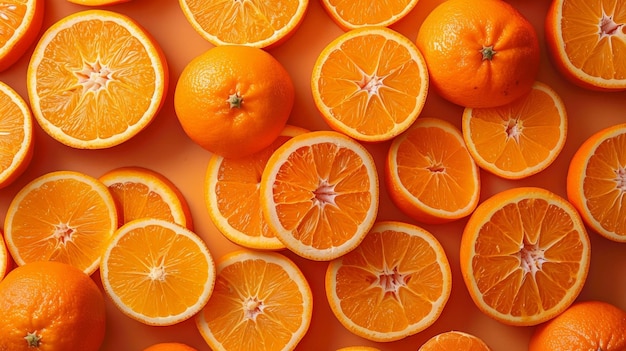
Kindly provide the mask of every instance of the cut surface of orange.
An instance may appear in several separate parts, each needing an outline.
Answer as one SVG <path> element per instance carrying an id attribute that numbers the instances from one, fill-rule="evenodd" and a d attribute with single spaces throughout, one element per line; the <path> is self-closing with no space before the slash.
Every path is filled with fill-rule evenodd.
<path id="1" fill-rule="evenodd" d="M 88 6 L 99 6 L 112 5 L 127 2 L 132 0 L 68 0 L 69 2 L 81 5 Z"/>
<path id="2" fill-rule="evenodd" d="M 36 40 L 43 23 L 45 0 L 5 0 L 0 6 L 0 15 L 2 19 L 0 23 L 0 72 L 6 70 L 22 57 L 28 49 L 32 43 Z"/>
<path id="3" fill-rule="evenodd" d="M 441 223 L 462 218 L 470 214 L 477 206 L 480 196 L 480 176 L 479 169 L 467 149 L 461 132 L 456 126 L 442 119 L 425 117 L 420 117 L 410 129 L 393 140 L 387 154 L 385 169 L 385 183 L 392 201 L 404 212 L 419 221 L 427 223 Z"/>
<path id="4" fill-rule="evenodd" d="M 13 88 L 0 81 L 0 188 L 8 186 L 20 176 L 29 165 L 32 158 L 34 145 L 33 136 L 33 123 L 31 111 L 29 107 L 24 100 Z"/>
<path id="5" fill-rule="evenodd" d="M 568 121 L 565 106 L 558 94 L 550 86 L 540 82 L 535 82 L 528 94 L 506 105 L 492 108 L 466 108 L 463 113 L 462 130 L 468 149 L 478 165 L 482 168 L 498 176 L 508 179 L 521 179 L 539 173 L 553 163 L 563 149 L 567 136 Z"/>
<path id="6" fill-rule="evenodd" d="M 190 229 L 193 229 L 192 217 L 186 200 L 183 195 L 173 182 L 163 175 L 153 170 L 135 166 L 128 166 L 111 170 L 100 176 L 99 180 L 106 185 L 113 196 L 119 211 L 118 217 L 120 226 L 135 219 L 146 218 L 164 219 L 181 225 Z"/>
<path id="7" fill-rule="evenodd" d="M 546 46 L 552 62 L 561 74 L 575 84 L 589 89 L 600 90 L 620 91 L 626 89 L 626 67 L 623 63 L 626 57 L 624 34 L 624 26 L 626 22 L 626 7 L 622 2 L 616 1 L 605 2 L 598 0 L 556 0 L 551 3 L 546 16 L 545 29 Z"/>
<path id="8" fill-rule="evenodd" d="M 88 274 L 92 274 L 98 267 L 102 253 L 117 227 L 117 213 L 114 200 L 106 186 L 97 179 L 86 174 L 74 171 L 54 171 L 40 176 L 24 186 L 15 196 L 9 205 L 4 224 L 6 244 L 15 262 L 20 265 L 36 261 L 57 261 L 73 265 Z"/>
<path id="9" fill-rule="evenodd" d="M 297 29 L 303 20 L 308 7 L 309 0 L 282 0 L 278 2 L 263 0 L 235 1 L 179 0 L 180 6 L 187 20 L 200 36 L 216 46 L 230 44 L 251 46 L 260 48 L 273 47 L 277 46 L 288 40 Z"/>
<path id="10" fill-rule="evenodd" d="M 332 0 L 322 0 L 321 3 L 332 20 L 345 31 L 367 26 L 389 26 L 397 22 L 406 16 L 417 4 L 419 0 L 360 0 L 354 1 Z"/>
<path id="11" fill-rule="evenodd" d="M 402 34 L 385 27 L 368 27 L 349 31 L 338 37 L 325 47 L 314 64 L 312 73 L 311 84 L 314 101 L 322 116 L 329 126 L 358 140 L 372 142 L 388 140 L 406 130 L 418 117 L 424 106 L 428 92 L 428 73 L 425 61 L 416 45 Z"/>
<path id="12" fill-rule="evenodd" d="M 284 143 L 272 154 L 262 174 L 260 189 L 262 212 L 269 226 L 288 249 L 301 256 L 312 260 L 327 261 L 338 257 L 348 252 L 357 246 L 372 226 L 377 216 L 379 199 L 378 176 L 375 163 L 370 153 L 358 142 L 338 132 L 332 131 L 314 131 L 295 136 Z"/>
<path id="13" fill-rule="evenodd" d="M 110 11 L 95 9 L 70 14 L 50 26 L 42 36 L 34 50 L 27 73 L 27 89 L 33 113 L 39 124 L 51 137 L 68 146 L 85 149 L 99 149 L 115 146 L 133 137 L 145 128 L 154 118 L 160 109 L 167 89 L 168 77 L 168 68 L 162 51 L 146 30 L 128 16 Z"/>
<path id="14" fill-rule="evenodd" d="M 2 280 L 8 271 L 9 267 L 9 254 L 5 243 L 4 236 L 1 232 L 0 235 L 0 280 Z"/>
<path id="15" fill-rule="evenodd" d="M 100 269 L 101 278 L 104 290 L 118 309 L 126 315 L 147 325 L 162 326 L 172 325 L 191 318 L 205 306 L 212 292 L 215 282 L 216 270 L 212 256 L 203 240 L 196 234 L 177 224 L 160 219 L 145 218 L 128 222 L 118 229 L 103 254 Z"/>
<path id="16" fill-rule="evenodd" d="M 260 203 L 260 182 L 263 171 L 271 155 L 280 145 L 293 136 L 308 132 L 308 130 L 293 126 L 287 126 L 276 140 L 269 146 L 262 150 L 247 157 L 232 159 L 213 154 L 209 162 L 205 179 L 205 202 L 210 216 L 213 222 L 223 235 L 235 243 L 248 248 L 276 250 L 285 247 L 268 225 L 262 214 Z"/>
<path id="17" fill-rule="evenodd" d="M 565 199 L 546 189 L 535 187 L 518 187 L 505 190 L 483 201 L 470 217 L 462 234 L 460 253 L 460 265 L 465 284 L 476 306 L 487 315 L 505 324 L 517 326 L 532 326 L 547 321 L 562 312 L 574 302 L 585 283 L 590 263 L 590 242 L 584 225 L 576 209 Z"/>
<path id="18" fill-rule="evenodd" d="M 570 161 L 567 177 L 567 198 L 577 208 L 586 224 L 594 231 L 611 240 L 618 242 L 626 243 L 626 196 L 626 123 L 607 127 L 593 134 L 581 144 Z"/>
<path id="19" fill-rule="evenodd" d="M 460 350 L 467 351 L 490 351 L 490 348 L 485 343 L 485 342 L 476 336 L 471 334 L 459 331 L 448 331 L 436 335 L 427 340 L 417 351 L 456 351 Z"/>
<path id="20" fill-rule="evenodd" d="M 382 221 L 376 223 L 369 233 L 357 248 L 343 256 L 331 261 L 328 266 L 325 279 L 325 285 L 328 302 L 337 319 L 350 331 L 361 337 L 378 342 L 387 342 L 402 339 L 423 330 L 434 323 L 442 312 L 451 292 L 451 270 L 445 251 L 437 239 L 429 232 L 415 225 L 400 222 Z"/>
<path id="21" fill-rule="evenodd" d="M 213 350 L 246 350 L 255 351 L 294 350 L 308 330 L 311 321 L 313 297 L 308 282 L 296 264 L 284 255 L 274 252 L 246 250 L 239 250 L 227 254 L 219 260 L 215 288 L 209 301 L 196 318 L 196 326 L 205 340 Z"/>

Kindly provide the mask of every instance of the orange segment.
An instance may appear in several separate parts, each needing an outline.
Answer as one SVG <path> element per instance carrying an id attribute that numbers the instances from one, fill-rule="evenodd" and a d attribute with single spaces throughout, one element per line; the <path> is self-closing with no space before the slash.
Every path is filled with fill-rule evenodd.
<path id="1" fill-rule="evenodd" d="M 196 325 L 202 336 L 213 350 L 244 350 L 255 351 L 294 350 L 309 328 L 312 314 L 312 295 L 308 282 L 296 264 L 285 256 L 274 252 L 243 250 L 233 252 L 221 258 L 218 264 L 218 275 L 213 293 L 208 303 L 196 318 Z"/>
<path id="2" fill-rule="evenodd" d="M 26 185 L 18 192 L 9 205 L 4 224 L 6 244 L 15 262 L 20 265 L 36 261 L 57 261 L 70 264 L 91 275 L 98 267 L 102 253 L 117 227 L 117 213 L 113 198 L 104 184 L 89 175 L 73 171 L 56 171 L 42 175 Z"/>
<path id="3" fill-rule="evenodd" d="M 34 145 L 33 136 L 33 124 L 31 110 L 23 99 L 13 88 L 0 81 L 0 188 L 8 186 L 20 176 L 28 166 L 32 158 Z"/>
<path id="4" fill-rule="evenodd" d="M 419 0 L 361 0 L 353 1 L 331 0 L 322 0 L 321 2 L 331 19 L 344 30 L 349 30 L 369 26 L 389 26 L 397 22 L 406 16 L 416 5 Z"/>
<path id="5" fill-rule="evenodd" d="M 549 86 L 540 82 L 535 82 L 529 94 L 506 105 L 493 108 L 466 108 L 463 113 L 462 128 L 463 135 L 470 153 L 480 167 L 500 177 L 510 179 L 521 179 L 539 173 L 553 163 L 563 149 L 567 136 L 568 121 L 565 106 L 558 94 Z"/>
<path id="6" fill-rule="evenodd" d="M 436 335 L 427 340 L 417 351 L 454 351 L 458 350 L 469 351 L 489 351 L 491 350 L 481 339 L 474 335 L 458 331 L 448 331 Z"/>
<path id="7" fill-rule="evenodd" d="M 329 126 L 358 140 L 371 142 L 388 140 L 406 130 L 416 119 L 424 106 L 428 90 L 428 73 L 424 59 L 414 43 L 403 35 L 385 27 L 368 27 L 349 31 L 338 37 L 326 46 L 314 64 L 311 81 L 311 86 L 315 104 Z"/>
<path id="8" fill-rule="evenodd" d="M 278 3 L 271 0 L 228 1 L 190 0 L 179 0 L 180 7 L 188 21 L 201 36 L 215 46 L 231 44 L 251 46 L 261 48 L 277 46 L 284 42 L 296 31 L 303 19 L 308 7 L 308 0 L 285 0 Z"/>
<path id="9" fill-rule="evenodd" d="M 100 267 L 103 286 L 106 293 L 120 311 L 130 317 L 147 325 L 164 326 L 176 324 L 190 318 L 202 309 L 207 302 L 214 286 L 216 273 L 213 259 L 206 245 L 198 235 L 177 224 L 159 219 L 144 218 L 129 222 L 119 228 L 103 254 Z"/>
<path id="10" fill-rule="evenodd" d="M 168 77 L 167 63 L 158 45 L 142 27 L 129 17 L 115 12 L 100 10 L 89 10 L 75 13 L 63 18 L 47 29 L 34 50 L 27 73 L 27 88 L 34 116 L 45 131 L 56 140 L 71 147 L 87 149 L 105 148 L 117 145 L 136 135 L 152 121 L 161 107 L 167 87 Z"/>
<path id="11" fill-rule="evenodd" d="M 377 213 L 379 200 L 378 177 L 374 160 L 367 150 L 356 141 L 340 133 L 332 131 L 317 131 L 294 136 L 278 148 L 271 156 L 262 175 L 260 189 L 262 212 L 269 226 L 286 247 L 302 257 L 321 261 L 334 259 L 348 252 L 358 245 L 374 223 Z"/>
<path id="12" fill-rule="evenodd" d="M 307 132 L 307 130 L 293 126 L 287 126 L 276 140 L 268 147 L 250 156 L 234 159 L 225 158 L 214 153 L 209 162 L 205 179 L 205 202 L 210 216 L 213 222 L 223 235 L 236 244 L 255 249 L 281 249 L 285 247 L 268 225 L 262 214 L 260 195 L 260 184 L 263 171 L 272 153 L 281 145 L 292 137 Z"/>
<path id="13" fill-rule="evenodd" d="M 527 326 L 539 324 L 553 318 L 567 308 L 578 296 L 586 280 L 590 262 L 590 243 L 583 223 L 576 209 L 566 200 L 545 189 L 533 187 L 521 187 L 505 190 L 483 201 L 469 218 L 462 236 L 460 254 L 461 269 L 466 286 L 476 306 L 487 315 L 503 323 L 518 326 Z"/>
<path id="14" fill-rule="evenodd" d="M 3 19 L 0 22 L 0 71 L 4 71 L 21 58 L 35 40 L 36 40 L 43 23 L 45 0 L 4 0 L 0 6 L 0 17 Z"/>
<path id="15" fill-rule="evenodd" d="M 421 228 L 410 224 L 398 222 L 378 222 L 357 248 L 343 256 L 330 262 L 326 272 L 325 283 L 327 298 L 332 310 L 340 322 L 354 334 L 373 341 L 384 342 L 402 339 L 423 330 L 434 323 L 440 315 L 451 293 L 451 272 L 448 260 L 442 246 L 433 235 Z"/>
<path id="16" fill-rule="evenodd" d="M 466 147 L 460 130 L 450 123 L 441 119 L 420 117 L 410 129 L 393 140 L 387 154 L 385 172 L 385 182 L 392 201 L 402 210 L 418 221 L 429 223 L 440 223 L 462 218 L 470 214 L 478 204 L 480 193 L 480 178 L 479 169 Z"/>
<path id="17" fill-rule="evenodd" d="M 190 229 L 193 229 L 192 217 L 186 200 L 176 185 L 163 175 L 153 170 L 135 166 L 133 167 L 122 167 L 110 170 L 98 179 L 109 188 L 120 213 L 119 218 L 119 225 L 141 218 L 151 218 L 162 219 L 179 224 Z"/>
<path id="18" fill-rule="evenodd" d="M 626 242 L 626 215 L 624 211 L 626 207 L 626 147 L 626 122 L 605 128 L 591 135 L 578 149 L 570 161 L 569 169 L 567 175 L 567 196 L 570 202 L 577 208 L 586 224 L 594 231 L 611 240 L 618 242 Z"/>

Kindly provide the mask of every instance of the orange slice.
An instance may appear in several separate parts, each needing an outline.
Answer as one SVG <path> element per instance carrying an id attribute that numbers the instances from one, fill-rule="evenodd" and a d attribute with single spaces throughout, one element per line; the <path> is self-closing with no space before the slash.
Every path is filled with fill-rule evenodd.
<path id="1" fill-rule="evenodd" d="M 2 280 L 8 271 L 10 262 L 9 259 L 9 254 L 7 250 L 4 238 L 4 237 L 0 232 L 0 280 Z"/>
<path id="2" fill-rule="evenodd" d="M 5 0 L 0 6 L 0 17 L 2 20 L 0 23 L 0 72 L 6 70 L 21 58 L 35 40 L 41 29 L 43 21 L 44 13 L 45 0 Z"/>
<path id="3" fill-rule="evenodd" d="M 349 31 L 338 37 L 326 46 L 314 64 L 311 81 L 314 103 L 329 126 L 358 140 L 372 142 L 388 140 L 404 131 L 413 123 L 420 113 L 425 103 L 428 90 L 428 73 L 425 61 L 414 43 L 400 33 L 384 27 L 368 27 Z"/>
<path id="4" fill-rule="evenodd" d="M 131 18 L 115 12 L 94 9 L 71 14 L 54 23 L 42 36 L 33 53 L 27 73 L 27 87 L 33 114 L 41 126 L 51 137 L 68 146 L 85 149 L 97 149 L 115 146 L 135 136 L 151 122 L 158 112 L 163 102 L 167 88 L 168 78 L 167 62 L 158 45 L 145 30 Z"/>
<path id="5" fill-rule="evenodd" d="M 102 284 L 105 292 L 119 310 L 129 317 L 148 325 L 162 326 L 173 325 L 190 318 L 202 309 L 209 299 L 215 283 L 216 271 L 213 259 L 205 243 L 198 235 L 179 225 L 162 219 L 144 218 L 129 222 L 119 228 L 103 254 L 100 267 Z"/>
<path id="6" fill-rule="evenodd" d="M 297 29 L 303 20 L 308 7 L 309 0 L 286 0 L 279 3 L 269 2 L 260 0 L 240 1 L 179 0 L 180 6 L 187 20 L 199 35 L 216 46 L 232 44 L 251 46 L 261 48 L 268 48 L 278 46 L 290 38 Z"/>
<path id="7" fill-rule="evenodd" d="M 15 262 L 20 265 L 36 261 L 58 261 L 72 265 L 91 275 L 98 267 L 102 253 L 117 227 L 117 213 L 114 200 L 106 186 L 91 176 L 76 171 L 55 171 L 40 176 L 23 187 L 15 196 L 9 205 L 4 224 L 6 244 Z"/>
<path id="8" fill-rule="evenodd" d="M 462 130 L 468 149 L 478 165 L 482 168 L 498 176 L 508 179 L 521 179 L 539 173 L 553 163 L 560 153 L 566 141 L 568 121 L 564 103 L 556 92 L 546 84 L 539 82 L 535 82 L 529 94 L 506 105 L 493 108 L 466 108 L 463 113 Z"/>
<path id="9" fill-rule="evenodd" d="M 626 14 L 620 2 L 605 3 L 599 0 L 554 0 L 551 4 L 546 15 L 545 24 L 545 36 L 549 57 L 557 69 L 562 75 L 573 83 L 588 89 L 618 91 L 626 89 L 626 67 L 622 64 L 626 59 L 626 53 L 624 49 L 624 26 L 626 22 Z"/>
<path id="10" fill-rule="evenodd" d="M 569 169 L 567 175 L 567 198 L 579 211 L 584 221 L 592 230 L 609 239 L 618 242 L 626 242 L 626 217 L 623 212 L 626 207 L 626 156 L 626 122 L 605 128 L 593 134 L 586 140 L 579 147 L 570 161 Z"/>
<path id="11" fill-rule="evenodd" d="M 404 212 L 419 221 L 427 223 L 441 223 L 462 218 L 470 214 L 477 206 L 480 196 L 480 176 L 479 169 L 466 147 L 461 131 L 452 124 L 441 119 L 420 117 L 410 129 L 393 140 L 387 154 L 385 172 L 385 182 L 392 201 Z"/>
<path id="12" fill-rule="evenodd" d="M 333 131 L 316 131 L 295 136 L 280 146 L 269 159 L 262 175 L 260 189 L 262 210 L 269 227 L 286 247 L 300 256 L 316 261 L 328 261 L 347 253 L 358 245 L 373 225 L 377 215 L 379 199 L 378 177 L 375 163 L 368 151 L 358 142 L 340 133 Z"/>
<path id="13" fill-rule="evenodd" d="M 432 337 L 425 342 L 417 351 L 450 351 L 454 350 L 473 351 L 490 351 L 491 349 L 487 346 L 483 340 L 476 336 L 468 333 L 457 331 L 450 331 L 446 332 L 443 332 Z"/>
<path id="14" fill-rule="evenodd" d="M 576 209 L 565 199 L 545 189 L 534 187 L 519 187 L 505 190 L 483 201 L 469 218 L 462 236 L 460 251 L 460 265 L 465 284 L 476 306 L 487 315 L 505 324 L 517 326 L 531 326 L 547 321 L 562 312 L 576 299 L 584 284 L 588 273 L 590 261 L 590 242 L 584 225 Z"/>
<path id="15" fill-rule="evenodd" d="M 120 213 L 118 217 L 120 225 L 141 218 L 151 218 L 162 219 L 179 224 L 190 229 L 193 229 L 192 217 L 186 200 L 176 185 L 163 175 L 155 171 L 141 167 L 122 167 L 110 170 L 98 179 L 107 186 L 112 194 Z"/>
<path id="16" fill-rule="evenodd" d="M 348 346 L 335 350 L 338 351 L 381 351 L 378 349 L 373 347 L 365 346 Z"/>
<path id="17" fill-rule="evenodd" d="M 81 5 L 88 6 L 99 6 L 112 5 L 127 2 L 132 0 L 68 0 L 69 2 Z"/>
<path id="18" fill-rule="evenodd" d="M 332 20 L 339 26 L 346 31 L 363 27 L 372 26 L 389 26 L 399 21 L 411 12 L 418 2 L 418 0 L 396 0 L 390 1 L 368 0 L 347 1 L 335 0 L 322 0 L 321 3 Z"/>
<path id="19" fill-rule="evenodd" d="M 213 222 L 223 235 L 235 243 L 248 248 L 276 250 L 285 247 L 268 225 L 262 214 L 260 194 L 260 182 L 263 171 L 271 155 L 279 146 L 292 137 L 307 132 L 307 130 L 293 126 L 287 126 L 276 140 L 269 146 L 262 150 L 247 157 L 232 159 L 213 154 L 209 162 L 205 179 L 205 202 L 210 216 Z"/>
<path id="20" fill-rule="evenodd" d="M 218 263 L 216 284 L 210 300 L 196 318 L 196 326 L 205 340 L 213 350 L 247 350 L 251 351 L 294 350 L 307 331 L 311 322 L 313 297 L 308 282 L 296 264 L 285 256 L 278 253 L 265 251 L 239 250 L 223 256 Z"/>
<path id="21" fill-rule="evenodd" d="M 0 81 L 0 144 L 3 146 L 0 149 L 0 188 L 6 187 L 16 180 L 25 170 L 31 162 L 32 158 L 34 145 L 33 136 L 33 124 L 31 110 L 23 99 L 13 88 Z"/>
<path id="22" fill-rule="evenodd" d="M 442 246 L 432 234 L 421 228 L 407 223 L 385 221 L 376 223 L 369 233 L 358 247 L 349 253 L 330 262 L 326 272 L 325 283 L 327 298 L 331 308 L 337 318 L 348 330 L 361 337 L 378 342 L 387 342 L 402 339 L 423 330 L 434 323 L 440 315 L 451 293 L 451 269 L 446 255 Z"/>

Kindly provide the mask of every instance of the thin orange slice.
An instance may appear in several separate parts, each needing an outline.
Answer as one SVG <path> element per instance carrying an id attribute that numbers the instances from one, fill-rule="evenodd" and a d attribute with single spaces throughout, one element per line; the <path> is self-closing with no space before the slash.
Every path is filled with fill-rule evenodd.
<path id="1" fill-rule="evenodd" d="M 567 197 L 580 213 L 585 223 L 594 231 L 608 239 L 618 242 L 626 243 L 626 215 L 624 211 L 626 204 L 626 122 L 605 128 L 593 134 L 581 144 L 570 161 L 569 169 L 567 175 Z"/>
<path id="2" fill-rule="evenodd" d="M 205 179 L 205 202 L 212 221 L 225 237 L 237 244 L 249 248 L 275 250 L 285 248 L 284 244 L 278 239 L 265 220 L 261 212 L 260 185 L 262 173 L 272 153 L 287 140 L 296 135 L 302 134 L 309 131 L 295 126 L 287 126 L 276 140 L 268 147 L 250 156 L 234 159 L 225 158 L 214 153 L 209 162 Z"/>
<path id="3" fill-rule="evenodd" d="M 265 0 L 237 1 L 182 0 L 178 1 L 187 20 L 199 35 L 216 46 L 232 44 L 251 46 L 261 48 L 268 48 L 278 46 L 290 38 L 297 29 L 303 20 L 308 7 L 309 0 L 286 0 L 279 3 Z"/>
<path id="4" fill-rule="evenodd" d="M 205 243 L 198 235 L 179 225 L 162 219 L 144 218 L 129 222 L 118 229 L 104 252 L 100 266 L 103 289 L 119 310 L 129 317 L 148 325 L 163 326 L 172 325 L 191 318 L 205 306 L 212 292 L 215 283 L 216 271 L 213 259 Z"/>
<path id="5" fill-rule="evenodd" d="M 36 39 L 41 29 L 43 21 L 44 13 L 45 0 L 4 0 L 0 6 L 0 33 L 0 72 L 7 69 L 20 59 Z"/>
<path id="6" fill-rule="evenodd" d="M 0 232 L 0 280 L 2 280 L 8 271 L 9 269 L 9 255 L 5 242 L 4 237 Z"/>
<path id="7" fill-rule="evenodd" d="M 9 205 L 4 224 L 6 244 L 15 262 L 20 265 L 36 261 L 58 261 L 72 265 L 91 275 L 98 267 L 102 253 L 117 227 L 117 213 L 115 203 L 107 187 L 97 179 L 83 173 L 72 171 L 54 171 L 40 176 L 23 187 L 15 196 Z"/>
<path id="8" fill-rule="evenodd" d="M 134 166 L 117 168 L 107 172 L 98 179 L 107 186 L 113 196 L 120 213 L 118 217 L 120 226 L 135 219 L 146 218 L 164 219 L 181 225 L 190 229 L 193 229 L 192 217 L 186 200 L 183 195 L 173 182 L 163 175 L 155 171 L 141 167 Z"/>
<path id="9" fill-rule="evenodd" d="M 157 114 L 163 102 L 167 90 L 168 70 L 165 58 L 158 45 L 145 29 L 128 16 L 110 11 L 93 9 L 74 13 L 61 19 L 46 30 L 33 52 L 27 73 L 27 87 L 33 114 L 41 126 L 51 137 L 68 146 L 85 149 L 97 149 L 115 146 L 133 137 L 145 128 Z"/>
<path id="10" fill-rule="evenodd" d="M 340 27 L 346 31 L 363 27 L 374 26 L 390 26 L 403 18 L 411 12 L 418 2 L 418 0 L 361 0 L 353 1 L 331 0 L 322 0 L 321 3 L 332 20 Z"/>
<path id="11" fill-rule="evenodd" d="M 377 348 L 367 346 L 348 346 L 335 350 L 338 351 L 381 351 Z"/>
<path id="12" fill-rule="evenodd" d="M 369 152 L 358 142 L 340 133 L 333 131 L 315 131 L 294 136 L 283 144 L 272 154 L 263 172 L 260 185 L 261 207 L 264 216 L 270 228 L 287 248 L 301 256 L 312 260 L 325 261 L 334 259 L 354 249 L 362 240 L 374 223 L 377 215 L 379 199 L 378 177 L 375 163 Z"/>
<path id="13" fill-rule="evenodd" d="M 487 346 L 483 340 L 476 336 L 471 334 L 459 331 L 449 331 L 447 332 L 443 332 L 432 337 L 425 342 L 417 351 L 455 351 L 459 350 L 468 351 L 490 351 L 491 349 Z"/>
<path id="14" fill-rule="evenodd" d="M 424 106 L 428 91 L 428 73 L 425 61 L 415 44 L 402 34 L 385 27 L 368 27 L 349 31 L 338 37 L 326 46 L 314 64 L 311 81 L 314 103 L 329 126 L 358 140 L 372 142 L 389 140 L 407 129 L 416 119 Z"/>
<path id="15" fill-rule="evenodd" d="M 337 318 L 348 330 L 361 337 L 378 342 L 387 342 L 402 339 L 423 330 L 434 323 L 442 312 L 451 292 L 451 269 L 444 249 L 435 237 L 427 231 L 417 226 L 405 223 L 384 221 L 376 223 L 367 236 L 357 248 L 341 257 L 331 261 L 327 269 L 325 280 L 327 298 L 331 308 Z"/>
<path id="16" fill-rule="evenodd" d="M 493 108 L 466 108 L 463 113 L 462 130 L 468 149 L 472 156 L 480 167 L 498 176 L 508 179 L 521 179 L 539 173 L 553 163 L 563 149 L 567 136 L 568 121 L 565 106 L 558 94 L 549 86 L 540 82 L 535 82 L 529 94 L 506 105 Z"/>
<path id="17" fill-rule="evenodd" d="M 6 187 L 16 180 L 25 170 L 29 165 L 32 159 L 34 145 L 33 136 L 33 124 L 31 110 L 23 99 L 13 88 L 0 81 L 0 188 Z"/>
<path id="18" fill-rule="evenodd" d="M 88 6 L 99 6 L 112 5 L 127 2 L 132 0 L 68 0 L 69 2 L 81 5 Z"/>
<path id="19" fill-rule="evenodd" d="M 279 253 L 264 251 L 242 250 L 228 253 L 219 260 L 215 288 L 209 301 L 196 318 L 196 325 L 202 336 L 213 350 L 242 350 L 255 351 L 294 350 L 309 328 L 312 315 L 312 306 L 313 298 L 309 284 L 299 268 L 294 262 Z"/>
<path id="20" fill-rule="evenodd" d="M 549 320 L 568 308 L 578 296 L 586 280 L 590 262 L 590 242 L 584 225 L 577 211 L 567 200 L 545 189 L 534 187 L 519 187 L 505 190 L 483 201 L 469 218 L 462 236 L 460 251 L 460 265 L 465 284 L 476 306 L 487 315 L 505 324 L 517 326 L 532 326 Z"/>
<path id="21" fill-rule="evenodd" d="M 479 169 L 466 147 L 461 131 L 452 124 L 441 119 L 420 117 L 410 129 L 393 140 L 387 154 L 385 172 L 385 182 L 392 201 L 404 212 L 419 221 L 427 223 L 441 223 L 462 218 L 470 214 L 477 206 L 480 196 L 480 176 Z"/>

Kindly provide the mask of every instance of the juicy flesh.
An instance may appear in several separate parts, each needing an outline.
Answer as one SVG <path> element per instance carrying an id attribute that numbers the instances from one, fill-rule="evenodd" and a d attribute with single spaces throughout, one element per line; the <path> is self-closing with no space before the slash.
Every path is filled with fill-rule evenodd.
<path id="1" fill-rule="evenodd" d="M 0 4 L 0 48 L 3 48 L 13 36 L 16 30 L 22 23 L 27 10 L 27 5 L 22 1 L 6 1 Z"/>
<path id="2" fill-rule="evenodd" d="M 409 4 L 413 1 L 405 0 L 380 0 L 376 1 L 362 0 L 351 1 L 337 0 L 328 0 L 329 5 L 334 8 L 341 18 L 347 22 L 357 26 L 368 25 L 375 25 L 384 23 L 400 16 L 410 9 Z"/>
<path id="3" fill-rule="evenodd" d="M 0 114 L 3 118 L 0 118 L 0 174 L 11 167 L 15 161 L 16 154 L 23 148 L 23 143 L 26 138 L 24 127 L 25 120 L 24 113 L 14 101 L 6 94 L 0 92 Z"/>

